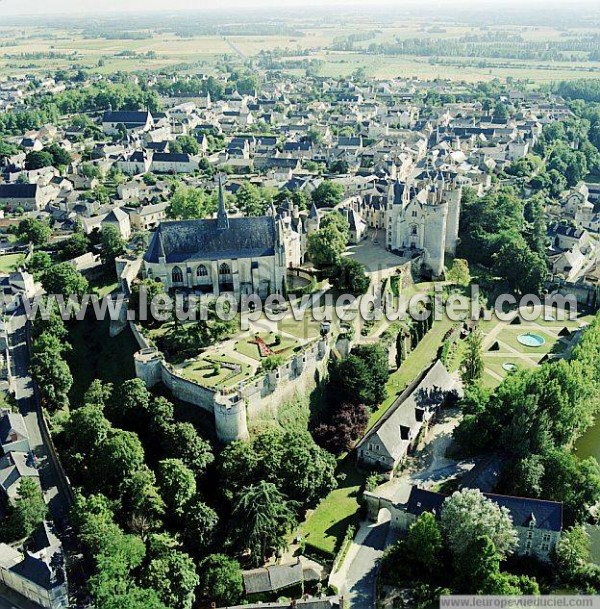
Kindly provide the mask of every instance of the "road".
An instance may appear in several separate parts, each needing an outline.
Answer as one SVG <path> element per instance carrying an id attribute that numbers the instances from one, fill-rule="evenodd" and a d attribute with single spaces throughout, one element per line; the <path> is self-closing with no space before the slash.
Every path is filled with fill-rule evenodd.
<path id="1" fill-rule="evenodd" d="M 41 426 L 41 414 L 34 399 L 33 384 L 29 371 L 29 353 L 26 340 L 26 325 L 27 321 L 24 309 L 20 307 L 11 318 L 9 326 L 9 337 L 11 360 L 11 370 L 13 377 L 13 386 L 19 410 L 24 418 L 29 437 L 31 447 L 40 464 L 40 481 L 46 502 L 55 523 L 60 525 L 68 513 L 69 507 L 69 502 L 66 492 L 62 489 L 56 466 L 51 457 L 50 452 L 44 444 Z"/>
<path id="2" fill-rule="evenodd" d="M 386 541 L 389 531 L 389 520 L 373 527 L 370 533 L 360 546 L 356 555 L 347 570 L 345 590 L 345 597 L 349 600 L 351 609 L 376 609 L 376 593 L 377 563 L 386 546 Z"/>

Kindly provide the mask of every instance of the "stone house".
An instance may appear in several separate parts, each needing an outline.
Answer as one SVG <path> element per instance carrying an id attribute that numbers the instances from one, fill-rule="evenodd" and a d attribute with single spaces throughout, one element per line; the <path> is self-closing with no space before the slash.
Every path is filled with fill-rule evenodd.
<path id="1" fill-rule="evenodd" d="M 392 476 L 397 467 L 401 464 L 412 449 L 422 429 L 428 426 L 439 410 L 458 391 L 457 382 L 448 372 L 439 359 L 428 371 L 423 374 L 400 395 L 386 414 L 375 426 L 356 446 L 358 462 L 370 467 L 376 467 Z"/>

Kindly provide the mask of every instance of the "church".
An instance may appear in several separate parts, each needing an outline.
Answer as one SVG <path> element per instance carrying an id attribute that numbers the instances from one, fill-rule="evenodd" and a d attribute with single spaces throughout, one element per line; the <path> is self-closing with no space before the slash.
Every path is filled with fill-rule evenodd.
<path id="1" fill-rule="evenodd" d="M 219 182 L 219 198 L 217 218 L 161 222 L 153 236 L 143 262 L 143 277 L 162 282 L 167 290 L 185 290 L 201 294 L 211 294 L 216 297 L 225 293 L 232 293 L 238 300 L 242 295 L 257 294 L 263 299 L 272 294 L 283 294 L 285 290 L 286 256 L 285 229 L 280 219 L 274 215 L 255 217 L 229 217 L 225 206 L 222 187 Z"/>

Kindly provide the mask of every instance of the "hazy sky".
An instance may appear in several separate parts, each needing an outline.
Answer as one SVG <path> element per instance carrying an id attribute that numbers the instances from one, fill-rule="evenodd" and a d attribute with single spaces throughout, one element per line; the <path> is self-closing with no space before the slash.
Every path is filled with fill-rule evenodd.
<path id="1" fill-rule="evenodd" d="M 140 0 L 0 0 L 0 24 L 2 14 L 19 15 L 33 15 L 40 14 L 109 12 L 146 10 L 151 11 L 183 10 L 244 7 L 249 8 L 265 7 L 314 6 L 328 7 L 337 5 L 344 6 L 361 4 L 370 6 L 387 5 L 401 6 L 406 0 L 219 0 Z M 470 3 L 479 8 L 486 5 L 497 8 L 504 4 L 520 5 L 526 7 L 547 4 L 547 0 L 459 0 L 460 5 Z M 456 4 L 455 0 L 430 0 L 430 4 Z M 590 5 L 595 4 L 596 0 L 589 0 Z"/>
<path id="2" fill-rule="evenodd" d="M 397 4 L 399 0 L 272 0 L 223 0 L 215 2 L 214 0 L 87 0 L 0 0 L 0 21 L 2 13 L 9 14 L 50 14 L 54 13 L 135 11 L 143 9 L 153 11 L 206 9 L 206 8 L 269 7 L 306 6 L 307 4 L 324 6 L 358 4 L 370 4 L 374 5 Z"/>

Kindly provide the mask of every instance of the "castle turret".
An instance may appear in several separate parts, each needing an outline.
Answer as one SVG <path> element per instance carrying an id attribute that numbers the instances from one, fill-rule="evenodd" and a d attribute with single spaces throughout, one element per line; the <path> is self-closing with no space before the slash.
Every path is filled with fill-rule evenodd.
<path id="1" fill-rule="evenodd" d="M 308 216 L 306 225 L 307 229 L 307 233 L 310 234 L 314 232 L 320 228 L 320 220 L 318 210 L 314 202 L 313 202 Z"/>

